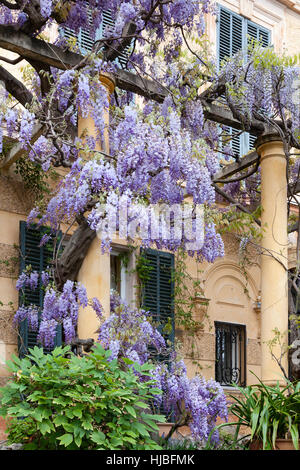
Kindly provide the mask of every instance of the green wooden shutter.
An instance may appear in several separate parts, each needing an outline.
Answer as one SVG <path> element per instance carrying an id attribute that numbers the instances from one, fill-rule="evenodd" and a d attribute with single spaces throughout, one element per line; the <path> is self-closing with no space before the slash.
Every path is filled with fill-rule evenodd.
<path id="1" fill-rule="evenodd" d="M 244 49 L 245 34 L 244 33 L 244 18 L 223 7 L 219 6 L 219 11 L 217 33 L 217 56 L 219 69 L 223 60 L 231 57 L 240 50 Z M 231 138 L 230 145 L 235 156 L 239 156 L 244 153 L 245 145 L 245 139 L 243 134 Z M 227 126 L 226 131 L 229 135 L 235 135 L 238 131 Z M 224 158 L 222 154 L 220 154 L 220 158 Z M 223 144 L 221 148 L 225 148 Z"/>
<path id="2" fill-rule="evenodd" d="M 271 32 L 263 27 L 252 22 L 247 19 L 247 44 L 249 45 L 251 38 L 255 39 L 260 41 L 263 47 L 269 47 L 271 44 Z M 245 140 L 246 147 L 246 151 L 254 149 L 254 143 L 257 137 L 252 134 L 246 133 L 246 142 Z"/>
<path id="3" fill-rule="evenodd" d="M 46 269 L 52 257 L 53 251 L 53 246 L 50 241 L 46 245 L 39 247 L 41 239 L 47 230 L 46 226 L 37 228 L 33 226 L 27 226 L 27 222 L 21 221 L 20 224 L 20 250 L 21 254 L 20 261 L 20 273 L 28 266 L 31 265 L 33 270 L 36 271 L 41 272 Z M 37 340 L 37 333 L 29 330 L 27 320 L 26 320 L 21 323 L 19 333 L 19 354 L 21 357 L 27 354 L 28 349 L 38 345 Z M 19 303 L 27 305 L 33 304 L 41 309 L 43 305 L 44 292 L 40 283 L 38 287 L 35 291 L 25 288 L 24 297 L 21 293 L 20 296 Z M 62 345 L 62 329 L 59 325 L 55 341 L 55 346 Z M 44 352 L 49 352 L 46 348 Z"/>
<path id="4" fill-rule="evenodd" d="M 159 329 L 165 339 L 173 343 L 175 330 L 174 321 L 174 285 L 172 273 L 174 266 L 174 255 L 170 253 L 149 249 L 145 250 L 141 250 L 141 254 L 147 261 L 148 266 L 151 267 L 148 277 L 144 284 L 142 291 L 142 308 L 151 312 L 154 321 L 160 324 Z M 169 322 L 171 322 L 171 332 L 164 332 L 164 326 Z"/>

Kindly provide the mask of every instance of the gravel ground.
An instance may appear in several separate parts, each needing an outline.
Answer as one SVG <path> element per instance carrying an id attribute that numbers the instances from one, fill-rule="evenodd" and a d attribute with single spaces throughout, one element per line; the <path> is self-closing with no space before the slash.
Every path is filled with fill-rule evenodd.
<path id="1" fill-rule="evenodd" d="M 8 441 L 7 441 L 3 440 L 5 441 L 0 441 L 0 450 L 22 450 L 22 444 L 8 444 Z"/>

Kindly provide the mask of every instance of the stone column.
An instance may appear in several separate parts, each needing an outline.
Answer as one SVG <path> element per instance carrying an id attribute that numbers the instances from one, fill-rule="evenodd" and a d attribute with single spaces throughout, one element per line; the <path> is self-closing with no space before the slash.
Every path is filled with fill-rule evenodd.
<path id="1" fill-rule="evenodd" d="M 80 116 L 80 109 L 78 115 L 78 135 L 79 137 L 85 134 L 92 137 L 96 138 L 97 131 L 93 120 L 91 116 L 84 118 Z M 109 135 L 108 131 L 109 121 L 109 113 L 108 110 L 105 114 L 105 121 L 106 127 L 104 133 L 104 147 L 103 149 L 98 141 L 96 144 L 96 149 L 101 150 L 107 153 L 109 152 Z M 105 86 L 109 97 L 114 90 L 115 85 L 114 79 L 110 75 L 105 73 L 106 74 L 101 74 L 100 79 L 101 83 Z"/>
<path id="2" fill-rule="evenodd" d="M 261 379 L 265 384 L 273 385 L 278 381 L 284 383 L 283 374 L 276 362 L 272 357 L 267 342 L 274 338 L 273 330 L 276 328 L 284 334 L 283 343 L 288 344 L 288 266 L 287 203 L 286 160 L 284 153 L 283 144 L 278 135 L 270 134 L 264 134 L 257 141 L 257 150 L 261 160 L 261 194 L 262 214 L 261 219 L 262 229 L 261 284 L 261 344 L 262 360 Z M 282 361 L 282 365 L 288 373 L 288 361 L 286 353 Z M 280 357 L 280 347 L 276 346 L 273 351 L 276 357 Z"/>
<path id="3" fill-rule="evenodd" d="M 105 312 L 108 316 L 110 307 L 110 258 L 109 254 L 101 254 L 100 240 L 96 237 L 93 241 L 84 260 L 79 272 L 77 280 L 86 286 L 88 298 L 97 297 L 102 304 Z M 92 338 L 97 339 L 97 335 L 96 331 L 99 327 L 99 320 L 94 311 L 90 306 L 80 311 L 78 321 L 78 338 L 83 339 Z M 85 131 L 90 136 L 96 136 L 96 131 L 94 122 L 90 115 L 84 119 L 78 115 L 78 135 L 80 136 Z M 106 88 L 109 95 L 113 92 L 115 84 L 112 78 L 108 75 L 101 75 L 100 79 L 102 83 Z M 107 112 L 105 117 L 107 126 L 104 137 L 104 149 L 97 143 L 97 150 L 102 150 L 109 154 L 109 140 L 108 135 L 109 113 Z"/>

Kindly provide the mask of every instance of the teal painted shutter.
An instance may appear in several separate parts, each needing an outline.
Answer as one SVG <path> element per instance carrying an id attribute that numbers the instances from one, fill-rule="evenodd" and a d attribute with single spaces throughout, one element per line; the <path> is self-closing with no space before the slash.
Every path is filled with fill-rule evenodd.
<path id="1" fill-rule="evenodd" d="M 148 278 L 144 284 L 142 294 L 142 308 L 151 312 L 154 321 L 160 323 L 159 329 L 165 339 L 173 343 L 174 339 L 175 326 L 174 325 L 174 286 L 172 273 L 174 266 L 174 255 L 170 253 L 149 249 L 145 250 L 141 250 L 141 254 L 147 261 L 149 267 L 150 267 Z M 166 325 L 171 320 L 172 331 L 168 334 L 163 331 L 164 325 Z"/>
<path id="2" fill-rule="evenodd" d="M 82 55 L 84 55 L 91 52 L 94 42 L 94 40 L 87 29 L 81 28 L 80 29 L 77 35 L 73 29 L 66 27 L 60 28 L 60 34 L 67 39 L 72 38 L 76 38 L 78 46 Z M 104 31 L 113 30 L 115 22 L 113 18 L 110 10 L 103 11 L 103 16 L 102 23 L 96 32 L 95 37 L 95 41 L 99 40 L 103 38 Z M 124 50 L 116 60 L 115 62 L 122 68 L 126 68 L 129 55 L 130 55 L 131 47 L 129 44 Z M 92 21 L 90 16 L 90 22 Z"/>
<path id="3" fill-rule="evenodd" d="M 243 18 L 224 8 L 220 6 L 219 10 L 218 29 L 218 62 L 220 67 L 222 62 L 226 58 L 230 58 L 241 49 L 243 48 Z"/>
<path id="4" fill-rule="evenodd" d="M 217 55 L 219 67 L 220 68 L 223 60 L 231 57 L 239 51 L 239 50 L 244 49 L 244 18 L 220 6 L 219 11 L 217 34 L 217 40 L 218 48 Z M 237 130 L 226 126 L 226 133 L 234 136 L 230 143 L 233 153 L 237 157 L 243 154 L 245 149 L 245 139 L 243 134 L 235 136 L 234 135 L 238 132 Z M 219 158 L 223 158 L 222 153 Z M 221 148 L 225 148 L 223 144 Z"/>
<path id="5" fill-rule="evenodd" d="M 270 31 L 266 29 L 261 26 L 254 23 L 250 21 L 247 21 L 247 29 L 248 43 L 251 39 L 252 38 L 260 41 L 263 47 L 268 47 L 270 44 L 271 38 Z"/>
<path id="6" fill-rule="evenodd" d="M 33 270 L 36 271 L 41 272 L 46 269 L 52 258 L 53 250 L 53 246 L 50 241 L 46 245 L 39 247 L 40 242 L 47 229 L 46 227 L 35 228 L 34 226 L 27 226 L 27 222 L 21 221 L 20 224 L 20 249 L 21 253 L 20 262 L 20 273 L 29 265 L 31 265 Z M 19 351 L 19 355 L 23 356 L 27 354 L 28 349 L 38 345 L 37 340 L 37 333 L 29 330 L 27 320 L 25 320 L 20 324 Z M 44 293 L 40 284 L 37 289 L 33 291 L 27 288 L 25 290 L 24 296 L 20 295 L 19 303 L 27 305 L 33 304 L 42 309 Z M 55 344 L 57 346 L 62 344 L 62 331 L 61 327 L 58 327 Z M 47 349 L 45 352 L 49 352 Z"/>
<path id="7" fill-rule="evenodd" d="M 252 22 L 247 20 L 247 43 L 249 44 L 252 38 L 260 41 L 263 47 L 267 47 L 271 45 L 271 32 L 263 27 Z M 257 137 L 256 136 L 252 134 L 246 133 L 246 139 L 247 151 L 250 150 L 254 149 L 254 143 Z"/>
<path id="8" fill-rule="evenodd" d="M 260 40 L 263 46 L 266 47 L 270 46 L 271 36 L 270 31 L 223 7 L 219 6 L 219 10 L 217 34 L 217 56 L 219 67 L 224 59 L 231 57 L 240 50 L 243 49 L 246 55 L 247 47 L 251 38 Z M 230 143 L 234 155 L 241 156 L 245 154 L 250 150 L 254 148 L 254 143 L 256 136 L 245 132 L 239 136 L 234 137 Z M 237 131 L 234 129 L 227 127 L 226 132 L 230 135 L 234 135 Z"/>

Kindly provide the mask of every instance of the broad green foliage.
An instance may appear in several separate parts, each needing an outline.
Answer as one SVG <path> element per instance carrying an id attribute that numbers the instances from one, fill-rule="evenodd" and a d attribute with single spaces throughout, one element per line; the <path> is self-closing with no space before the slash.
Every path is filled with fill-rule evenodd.
<path id="1" fill-rule="evenodd" d="M 251 440 L 257 439 L 262 441 L 263 449 L 272 450 L 275 446 L 275 442 L 277 438 L 284 438 L 288 437 L 292 439 L 295 449 L 299 449 L 300 409 L 300 383 L 289 383 L 283 388 L 278 384 L 273 387 L 265 385 L 260 381 L 258 385 L 249 386 L 245 388 L 237 387 L 242 395 L 241 399 L 235 396 L 232 396 L 234 403 L 230 411 L 239 419 L 237 423 L 229 423 L 232 425 L 245 425 L 249 427 L 251 431 Z"/>
<path id="2" fill-rule="evenodd" d="M 14 377 L 0 392 L 2 396 L 1 401 L 0 414 L 5 417 L 12 418 L 8 430 L 9 441 L 25 443 L 25 449 L 48 449 L 52 450 L 69 449 L 123 450 L 160 449 L 149 434 L 158 430 L 156 421 L 164 421 L 164 417 L 148 414 L 147 402 L 160 392 L 149 379 L 149 365 L 133 364 L 140 377 L 134 374 L 131 369 L 121 370 L 117 360 L 108 360 L 111 353 L 97 344 L 91 354 L 81 358 L 72 354 L 69 347 L 57 348 L 50 354 L 46 354 L 38 347 L 33 348 L 25 359 L 18 359 L 15 355 L 8 365 Z"/>

